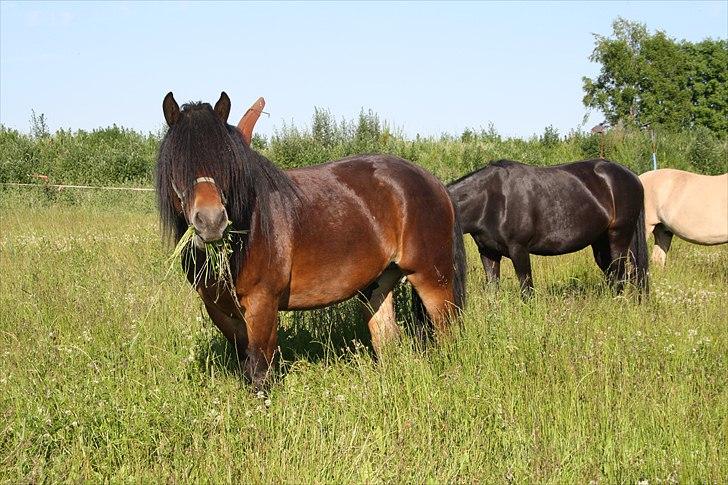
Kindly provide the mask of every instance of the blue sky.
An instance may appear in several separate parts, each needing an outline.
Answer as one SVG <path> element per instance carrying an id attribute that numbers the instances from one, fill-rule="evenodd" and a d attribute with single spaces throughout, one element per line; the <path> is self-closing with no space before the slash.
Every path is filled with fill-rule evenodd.
<path id="1" fill-rule="evenodd" d="M 256 130 L 267 135 L 284 123 L 308 124 L 315 106 L 327 108 L 337 117 L 355 118 L 361 108 L 371 109 L 407 135 L 460 134 L 465 127 L 486 127 L 491 121 L 502 135 L 528 137 L 550 124 L 563 133 L 579 127 L 586 112 L 582 104 L 582 75 L 595 76 L 599 67 L 587 60 L 593 48 L 593 33 L 611 34 L 611 21 L 618 16 L 646 23 L 650 30 L 662 29 L 675 38 L 697 41 L 706 37 L 721 38 L 728 36 L 728 1 L 694 2 L 538 2 L 388 3 L 384 2 L 258 3 L 8 2 L 0 1 L 0 123 L 28 132 L 31 109 L 46 116 L 50 128 L 90 129 L 116 124 L 142 131 L 155 131 L 163 125 L 161 102 L 167 91 L 173 91 L 178 102 L 201 100 L 213 103 L 224 89 L 234 102 L 230 120 L 235 122 L 258 96 L 265 96 L 270 117 L 260 119 Z M 586 128 L 602 120 L 600 113 L 592 113 Z"/>

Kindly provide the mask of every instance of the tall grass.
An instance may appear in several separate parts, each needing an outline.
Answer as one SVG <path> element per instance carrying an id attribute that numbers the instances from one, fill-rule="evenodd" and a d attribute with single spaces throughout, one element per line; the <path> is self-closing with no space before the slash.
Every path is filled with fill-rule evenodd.
<path id="1" fill-rule="evenodd" d="M 640 306 L 630 297 L 612 297 L 587 250 L 564 257 L 534 258 L 536 297 L 527 304 L 520 301 L 512 267 L 506 263 L 501 291 L 487 291 L 477 254 L 469 242 L 469 304 L 458 336 L 424 352 L 414 351 L 407 337 L 375 363 L 366 328 L 353 301 L 320 311 L 281 314 L 280 345 L 283 359 L 269 397 L 257 398 L 245 386 L 231 348 L 213 326 L 180 271 L 165 279 L 168 248 L 161 246 L 151 194 L 87 196 L 84 200 L 50 200 L 38 193 L 2 191 L 0 201 L 0 482 L 78 481 L 299 483 L 462 482 L 632 483 L 725 482 L 728 477 L 728 329 L 727 325 L 728 247 L 705 248 L 678 242 L 670 251 L 666 270 L 653 270 L 653 297 Z M 399 296 L 400 319 L 408 315 L 403 293 Z"/>

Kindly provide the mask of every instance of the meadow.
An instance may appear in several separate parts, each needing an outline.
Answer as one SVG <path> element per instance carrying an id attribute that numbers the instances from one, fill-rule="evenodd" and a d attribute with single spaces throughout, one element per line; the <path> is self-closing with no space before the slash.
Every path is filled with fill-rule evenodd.
<path id="1" fill-rule="evenodd" d="M 720 483 L 728 480 L 728 326 L 728 246 L 701 247 L 675 241 L 665 269 L 652 268 L 652 298 L 639 305 L 631 292 L 617 298 L 610 293 L 588 250 L 561 257 L 533 257 L 536 297 L 522 303 L 510 262 L 504 261 L 502 286 L 497 292 L 487 288 L 475 247 L 469 240 L 469 302 L 457 336 L 422 352 L 406 337 L 376 362 L 355 301 L 324 310 L 281 314 L 280 360 L 269 396 L 256 396 L 249 391 L 227 343 L 207 318 L 200 302 L 177 268 L 168 272 L 171 249 L 160 242 L 153 195 L 4 189 L 0 196 L 0 481 L 14 483 L 71 481 L 112 482 L 316 482 L 359 483 L 403 482 L 548 483 Z M 404 325 L 409 318 L 406 289 L 398 295 L 398 311 Z"/>

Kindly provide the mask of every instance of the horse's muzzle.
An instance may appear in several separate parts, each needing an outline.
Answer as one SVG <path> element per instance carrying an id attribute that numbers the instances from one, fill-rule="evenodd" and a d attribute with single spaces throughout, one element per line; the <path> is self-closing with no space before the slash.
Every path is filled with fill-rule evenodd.
<path id="1" fill-rule="evenodd" d="M 190 220 L 195 228 L 198 236 L 202 241 L 207 243 L 217 241 L 223 238 L 224 232 L 228 224 L 228 218 L 225 207 L 221 205 L 220 206 L 202 207 L 193 209 L 190 215 Z"/>

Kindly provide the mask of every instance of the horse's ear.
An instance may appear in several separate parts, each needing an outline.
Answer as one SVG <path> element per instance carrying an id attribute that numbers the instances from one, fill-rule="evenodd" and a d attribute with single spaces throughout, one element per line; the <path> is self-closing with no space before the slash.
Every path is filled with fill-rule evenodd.
<path id="1" fill-rule="evenodd" d="M 245 113 L 238 124 L 238 129 L 241 133 L 246 144 L 250 145 L 252 138 L 253 129 L 265 106 L 265 101 L 263 97 L 260 97 Z"/>
<path id="2" fill-rule="evenodd" d="M 180 112 L 179 107 L 173 96 L 173 92 L 169 92 L 165 97 L 163 101 L 163 112 L 167 123 L 170 127 L 174 125 L 179 118 Z"/>
<path id="3" fill-rule="evenodd" d="M 222 121 L 226 123 L 230 112 L 231 106 L 231 102 L 227 94 L 223 91 L 221 94 L 220 98 L 215 105 L 214 110 L 222 120 Z"/>

